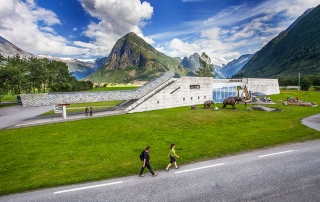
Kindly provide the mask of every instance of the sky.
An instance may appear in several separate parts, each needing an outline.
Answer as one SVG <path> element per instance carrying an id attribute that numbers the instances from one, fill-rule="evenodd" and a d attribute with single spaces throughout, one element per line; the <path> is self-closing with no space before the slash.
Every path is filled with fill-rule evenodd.
<path id="1" fill-rule="evenodd" d="M 108 56 L 117 40 L 130 32 L 134 32 L 159 51 L 171 57 L 188 57 L 195 53 L 207 53 L 214 65 L 223 65 L 245 54 L 251 54 L 259 50 L 273 38 L 288 27 L 298 17 L 306 10 L 319 5 L 319 0 L 0 0 L 0 35 L 23 50 L 33 54 L 51 55 L 56 57 L 89 60 Z"/>

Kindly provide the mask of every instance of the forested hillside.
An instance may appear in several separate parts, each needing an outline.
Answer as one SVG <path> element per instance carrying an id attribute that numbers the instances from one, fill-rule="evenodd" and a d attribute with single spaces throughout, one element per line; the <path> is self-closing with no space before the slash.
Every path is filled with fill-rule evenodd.
<path id="1" fill-rule="evenodd" d="M 299 72 L 302 76 L 319 74 L 320 70 L 320 36 L 319 38 L 320 30 L 320 6 L 319 5 L 303 18 L 290 30 L 283 32 L 278 36 L 272 40 L 252 57 L 252 59 L 244 66 L 244 68 L 232 77 L 245 77 L 268 78 L 276 78 L 280 76 L 297 76 Z"/>

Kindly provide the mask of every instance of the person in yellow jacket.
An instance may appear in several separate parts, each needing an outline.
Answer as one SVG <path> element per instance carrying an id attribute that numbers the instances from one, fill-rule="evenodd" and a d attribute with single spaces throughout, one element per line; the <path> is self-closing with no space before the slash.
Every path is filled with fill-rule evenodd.
<path id="1" fill-rule="evenodd" d="M 168 156 L 170 157 L 170 162 L 166 168 L 166 169 L 164 170 L 168 172 L 171 165 L 173 163 L 175 164 L 175 168 L 178 169 L 179 169 L 179 165 L 178 167 L 176 161 L 175 157 L 179 158 L 178 154 L 177 156 L 174 149 L 175 148 L 175 144 L 171 144 L 170 149 Z"/>

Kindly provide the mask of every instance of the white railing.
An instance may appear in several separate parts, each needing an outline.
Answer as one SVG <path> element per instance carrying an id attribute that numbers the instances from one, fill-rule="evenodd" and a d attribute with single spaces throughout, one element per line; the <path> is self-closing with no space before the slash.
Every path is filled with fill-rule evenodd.
<path id="1" fill-rule="evenodd" d="M 147 100 L 151 97 L 153 97 L 151 96 L 157 93 L 157 91 L 158 91 L 162 89 L 169 84 L 171 84 L 173 81 L 169 79 L 169 80 L 166 81 L 156 88 L 146 94 L 139 99 L 131 105 L 127 107 L 124 111 L 128 112 L 134 109 Z"/>

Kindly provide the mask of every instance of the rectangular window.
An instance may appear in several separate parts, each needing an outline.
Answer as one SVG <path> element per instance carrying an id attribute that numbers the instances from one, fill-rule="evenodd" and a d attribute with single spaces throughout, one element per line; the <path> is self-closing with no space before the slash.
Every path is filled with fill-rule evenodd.
<path id="1" fill-rule="evenodd" d="M 190 89 L 200 89 L 200 85 L 190 85 Z"/>
<path id="2" fill-rule="evenodd" d="M 237 86 L 234 86 L 230 85 L 232 86 L 228 86 L 222 87 L 220 86 L 214 87 L 213 92 L 213 96 L 212 94 L 213 101 L 218 103 L 222 103 L 225 98 L 232 96 L 236 96 L 237 94 Z"/>

